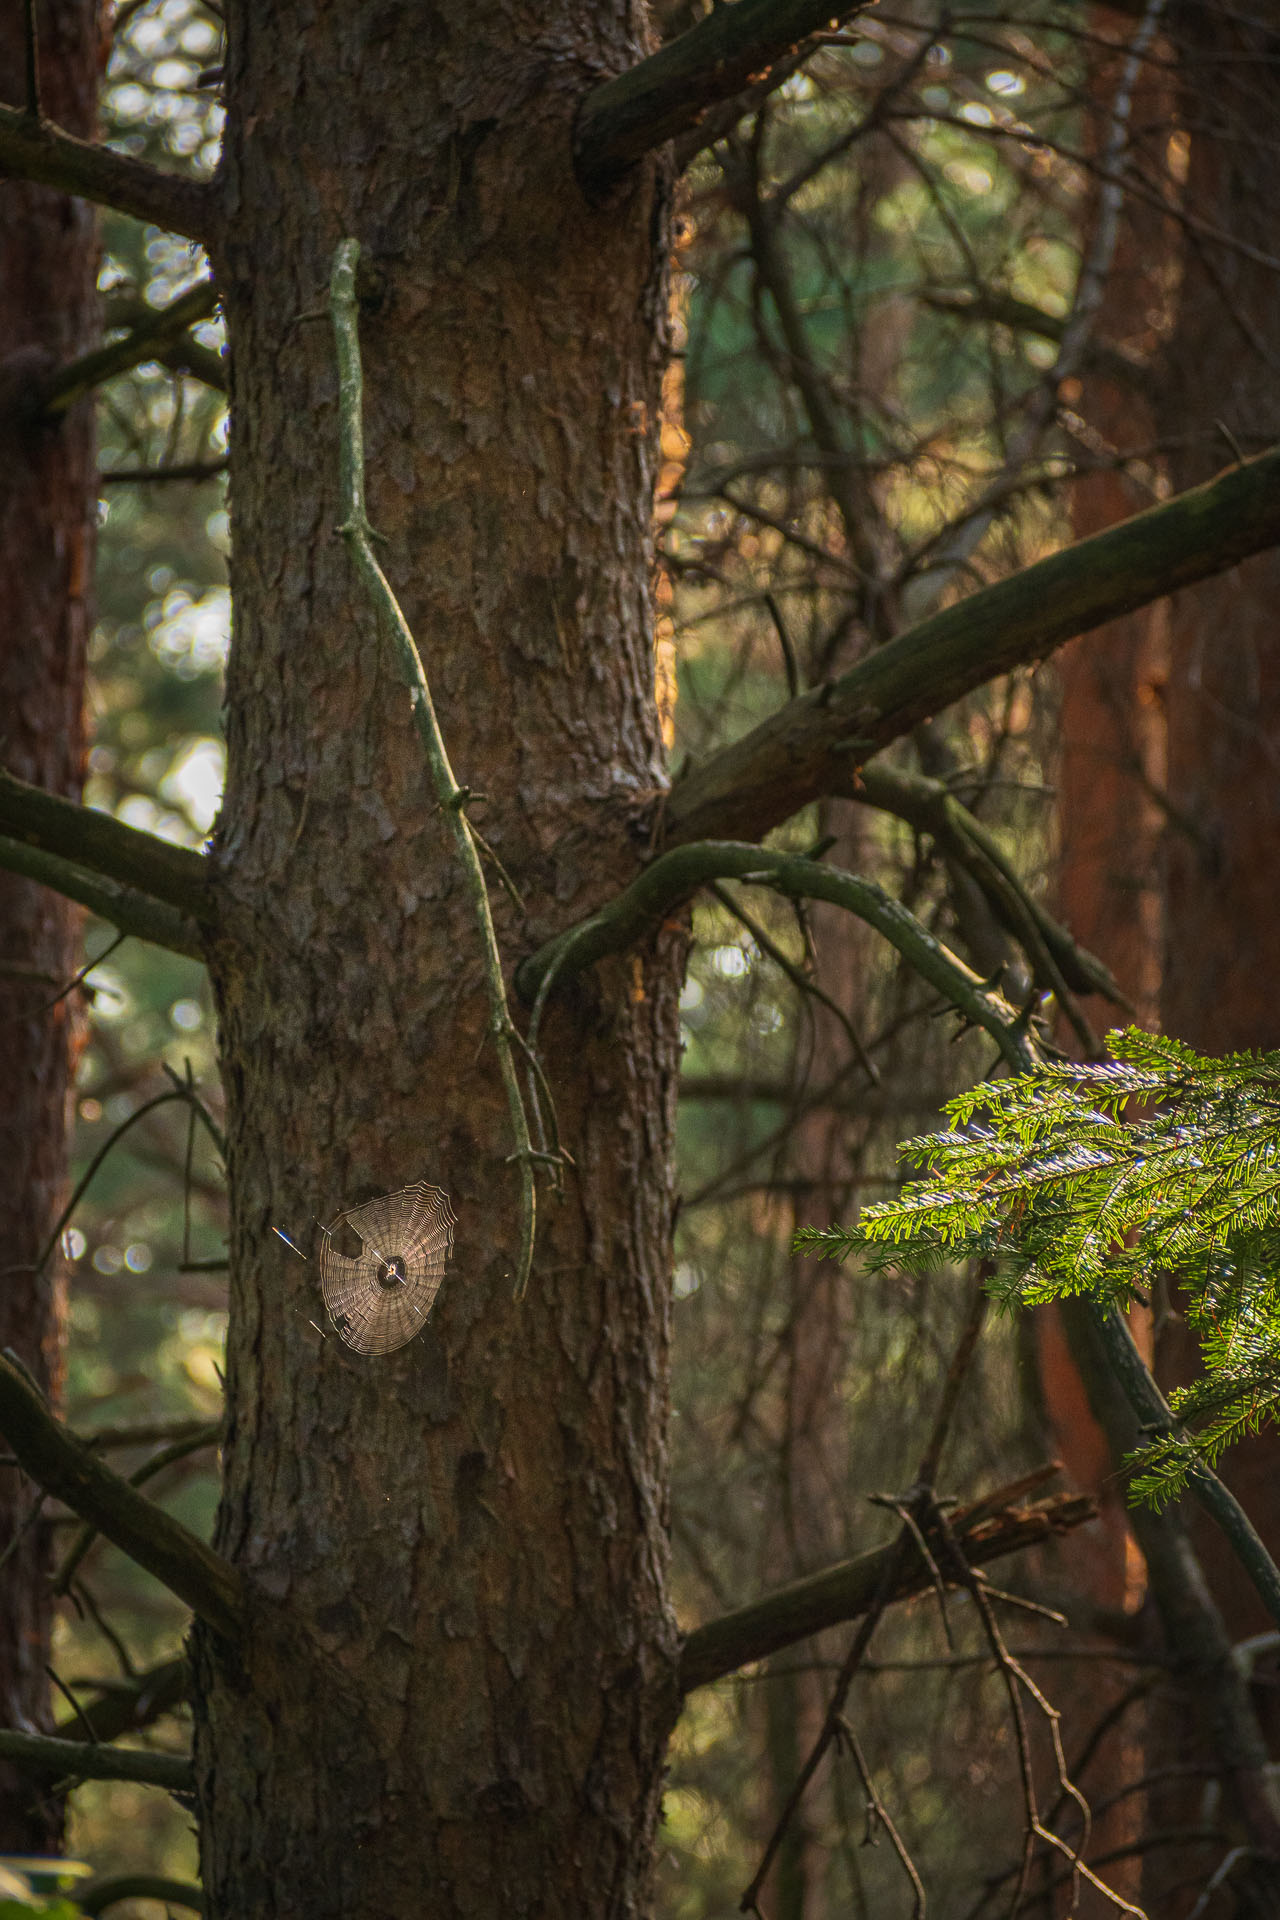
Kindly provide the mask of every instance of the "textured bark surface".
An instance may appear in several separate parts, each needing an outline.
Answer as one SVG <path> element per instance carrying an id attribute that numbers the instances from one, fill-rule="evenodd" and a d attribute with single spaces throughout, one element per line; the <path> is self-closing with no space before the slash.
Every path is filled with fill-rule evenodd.
<path id="1" fill-rule="evenodd" d="M 634 959 L 608 963 L 549 1010 L 545 1033 L 562 1134 L 576 1161 L 562 1206 L 546 1199 L 530 1295 L 511 1303 L 518 1195 L 471 911 L 412 735 L 409 708 L 336 540 L 336 382 L 323 296 L 337 239 L 361 240 L 370 508 L 386 568 L 418 637 L 457 776 L 488 799 L 473 814 L 525 897 L 527 925 L 494 888 L 499 934 L 509 961 L 628 881 L 643 849 L 631 825 L 662 782 L 651 660 L 650 517 L 666 291 L 665 180 L 649 162 L 601 208 L 575 186 L 570 145 L 574 106 L 588 86 L 646 52 L 644 9 L 625 0 L 450 0 L 425 8 L 236 3 L 229 8 L 228 234 L 218 262 L 231 335 L 234 642 L 228 683 L 228 788 L 215 855 L 229 932 L 212 956 L 228 1099 L 233 1226 L 228 1441 L 218 1543 L 250 1580 L 253 1624 L 238 1655 L 200 1637 L 197 1743 L 208 1911 L 217 1917 L 632 1913 L 643 1909 L 664 1744 L 675 1712 L 675 1632 L 665 1593 L 666 1374 L 678 929 Z M 423 1336 L 394 1355 L 366 1359 L 321 1336 L 317 1277 L 273 1236 L 420 1177 L 448 1189 L 458 1218 L 456 1259 Z"/>
<path id="2" fill-rule="evenodd" d="M 1280 923 L 1275 864 L 1280 840 L 1280 626 L 1280 554 L 1252 560 L 1222 581 L 1179 596 L 1170 608 L 1166 953 L 1161 1007 L 1162 1027 L 1208 1053 L 1280 1045 L 1274 973 Z M 1255 446 L 1280 436 L 1280 397 L 1275 372 L 1280 350 L 1280 272 L 1271 264 L 1280 212 L 1280 182 L 1264 132 L 1280 115 L 1280 31 L 1259 19 L 1203 18 L 1191 9 L 1182 25 L 1187 124 L 1194 129 L 1186 191 L 1188 206 L 1227 240 L 1190 248 L 1166 365 L 1166 420 L 1192 421 L 1199 431 L 1170 458 L 1175 485 L 1194 484 L 1230 459 L 1228 435 Z M 1273 1547 L 1280 1524 L 1277 1436 L 1269 1431 L 1234 1448 L 1224 1462 L 1224 1475 Z M 1260 1632 L 1271 1624 L 1241 1569 L 1218 1549 L 1208 1522 L 1195 1522 L 1192 1533 L 1233 1636 Z M 1196 1344 L 1179 1322 L 1162 1339 L 1160 1358 L 1166 1380 L 1185 1378 L 1196 1365 Z"/>
<path id="3" fill-rule="evenodd" d="M 96 226 L 92 209 L 55 191 L 6 180 L 0 188 L 0 608 L 0 756 L 9 771 L 62 795 L 79 795 L 83 753 L 82 704 L 96 503 L 96 469 L 91 407 L 82 403 L 49 427 L 25 416 L 36 381 L 53 367 L 90 349 L 96 330 Z M 48 1004 L 76 969 L 81 912 L 46 888 L 0 873 L 0 1232 L 4 1270 L 0 1286 L 0 1346 L 12 1346 L 38 1378 L 56 1393 L 60 1380 L 64 1283 L 60 1258 L 38 1276 L 34 1265 L 65 1200 L 67 1108 L 74 1057 L 75 1000 Z M 48 1730 L 49 1529 L 29 1529 L 0 1578 L 0 1721 L 9 1728 Z M 93 133 L 98 44 L 98 0 L 49 0 L 39 8 L 43 111 L 80 136 Z M 41 1797 L 30 1779 L 0 1766 L 0 1851 L 56 1850 L 61 1838 L 61 1802 Z M 0 9 L 0 85 L 5 101 L 20 106 L 24 65 L 22 8 Z M 0 1552 L 30 1513 L 34 1490 L 24 1478 L 7 1469 L 0 1474 Z"/>

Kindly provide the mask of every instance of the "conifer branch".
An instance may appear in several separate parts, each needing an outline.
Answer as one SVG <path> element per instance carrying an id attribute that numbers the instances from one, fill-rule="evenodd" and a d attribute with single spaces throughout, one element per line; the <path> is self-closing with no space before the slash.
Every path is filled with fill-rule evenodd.
<path id="1" fill-rule="evenodd" d="M 1274 448 L 1208 482 L 1031 565 L 933 615 L 886 643 L 838 679 L 800 697 L 677 781 L 666 800 L 661 821 L 667 845 L 719 838 L 757 839 L 824 794 L 858 797 L 861 764 L 930 717 L 998 675 L 1042 659 L 1066 641 L 1280 544 L 1280 448 Z"/>
<path id="2" fill-rule="evenodd" d="M 105 1464 L 55 1417 L 32 1382 L 7 1351 L 0 1358 L 0 1427 L 22 1469 L 42 1490 L 62 1501 L 158 1579 L 219 1634 L 233 1639 L 238 1635 L 243 1605 L 242 1580 L 237 1570 L 187 1528 L 144 1497 Z"/>
<path id="3" fill-rule="evenodd" d="M 221 193 L 215 185 L 172 174 L 100 145 L 81 140 L 44 120 L 35 120 L 21 108 L 0 105 L 0 174 L 59 189 L 206 245 L 214 239 L 221 209 Z"/>
<path id="4" fill-rule="evenodd" d="M 592 190 L 599 191 L 663 142 L 691 132 L 707 110 L 744 90 L 792 52 L 810 34 L 864 10 L 871 0 L 843 6 L 836 0 L 738 0 L 734 6 L 717 6 L 695 25 L 652 56 L 593 89 L 582 103 L 575 138 L 575 157 L 580 179 Z"/>
<path id="5" fill-rule="evenodd" d="M 791 1584 L 691 1631 L 683 1643 L 679 1663 L 679 1684 L 683 1695 L 825 1629 L 857 1617 L 872 1604 L 887 1563 L 899 1548 L 896 1540 Z M 1097 1517 L 1097 1502 L 1090 1496 L 1062 1493 L 1023 1507 L 998 1507 L 999 1494 L 955 1514 L 951 1524 L 971 1566 L 1018 1552 Z M 931 1570 L 918 1558 L 906 1567 L 890 1598 L 900 1601 L 930 1589 Z"/>
<path id="6" fill-rule="evenodd" d="M 8 1761 L 28 1772 L 69 1780 L 97 1779 L 126 1781 L 157 1786 L 175 1792 L 191 1794 L 196 1786 L 191 1762 L 179 1756 L 112 1747 L 9 1730 L 0 1730 L 0 1760 Z"/>

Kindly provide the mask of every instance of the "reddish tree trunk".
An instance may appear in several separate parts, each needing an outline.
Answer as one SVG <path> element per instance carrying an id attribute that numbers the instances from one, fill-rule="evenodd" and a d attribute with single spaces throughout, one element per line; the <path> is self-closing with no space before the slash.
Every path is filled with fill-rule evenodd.
<path id="1" fill-rule="evenodd" d="M 86 204 L 45 188 L 6 180 L 0 193 L 0 596 L 0 749 L 6 769 L 53 792 L 77 796 L 82 775 L 85 646 L 90 617 L 96 482 L 92 405 L 82 403 L 53 423 L 30 416 L 40 376 L 91 347 L 96 330 L 96 220 Z M 49 1004 L 76 969 L 81 912 L 46 888 L 0 873 L 0 1168 L 0 1233 L 5 1271 L 0 1293 L 0 1346 L 12 1346 L 51 1393 L 60 1388 L 64 1279 L 59 1254 L 39 1273 L 35 1266 L 66 1198 L 68 1108 L 75 1052 L 75 999 Z M 27 1530 L 0 1577 L 0 1720 L 9 1728 L 49 1728 L 49 1529 L 39 1522 Z M 99 46 L 97 0 L 46 0 L 38 9 L 42 106 L 51 118 L 86 138 L 95 128 Z M 0 1850 L 55 1850 L 61 1837 L 61 1806 L 7 1766 L 0 1766 Z M 6 101 L 21 105 L 24 58 L 23 9 L 12 5 L 0 13 L 0 65 Z M 25 1527 L 34 1499 L 31 1483 L 7 1468 L 0 1473 L 0 1551 Z"/>
<path id="2" fill-rule="evenodd" d="M 206 1895 L 212 1916 L 631 1915 L 644 1909 L 665 1742 L 675 1713 L 675 1633 L 666 1593 L 666 1400 L 679 931 L 559 996 L 546 1023 L 547 1061 L 574 1167 L 563 1206 L 547 1200 L 529 1297 L 511 1301 L 519 1195 L 472 910 L 413 733 L 408 701 L 338 541 L 336 380 L 329 327 L 317 322 L 337 239 L 354 234 L 366 251 L 363 339 L 372 520 L 424 655 L 458 777 L 488 798 L 475 817 L 525 897 L 527 924 L 499 894 L 494 908 L 507 961 L 617 891 L 637 870 L 661 773 L 651 658 L 651 518 L 666 298 L 666 188 L 660 166 L 644 164 L 603 207 L 586 202 L 570 167 L 573 109 L 592 79 L 642 57 L 644 9 L 592 0 L 314 8 L 229 6 L 227 237 L 219 259 L 231 340 L 234 641 L 228 684 L 228 787 L 216 853 L 226 932 L 211 956 L 220 1013 L 233 1205 L 228 1444 L 218 1541 L 251 1585 L 250 1628 L 236 1652 L 199 1636 L 197 1730 Z M 271 1235 L 423 1176 L 450 1190 L 458 1218 L 457 1259 L 421 1338 L 389 1357 L 364 1358 L 319 1335 L 315 1277 Z"/>

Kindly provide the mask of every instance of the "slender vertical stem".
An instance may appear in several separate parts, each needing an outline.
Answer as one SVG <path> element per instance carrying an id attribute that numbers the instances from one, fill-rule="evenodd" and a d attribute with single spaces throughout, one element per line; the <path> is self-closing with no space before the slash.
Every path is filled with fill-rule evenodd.
<path id="1" fill-rule="evenodd" d="M 343 520 L 339 526 L 379 623 L 392 642 L 409 685 L 415 723 L 440 805 L 452 822 L 461 866 L 479 927 L 491 1013 L 491 1027 L 508 1104 L 514 1147 L 511 1157 L 520 1170 L 522 1215 L 521 1240 L 513 1292 L 518 1300 L 526 1290 L 532 1264 L 536 1223 L 535 1155 L 520 1086 L 515 1049 L 518 1037 L 510 1016 L 501 961 L 479 849 L 465 810 L 470 793 L 456 781 L 441 731 L 420 652 L 395 595 L 374 555 L 365 495 L 362 380 L 356 289 L 359 242 L 344 238 L 335 252 L 330 283 L 330 304 L 338 362 L 340 463 Z"/>

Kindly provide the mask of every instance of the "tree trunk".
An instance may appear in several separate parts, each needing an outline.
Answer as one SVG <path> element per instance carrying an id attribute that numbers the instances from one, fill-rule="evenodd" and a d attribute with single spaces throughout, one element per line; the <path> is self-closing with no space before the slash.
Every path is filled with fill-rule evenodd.
<path id="1" fill-rule="evenodd" d="M 210 1915 L 629 1914 L 643 1909 L 664 1747 L 676 1710 L 674 1626 L 666 1594 L 666 1417 L 679 929 L 560 996 L 544 1027 L 561 1132 L 575 1160 L 562 1206 L 544 1199 L 534 1280 L 522 1305 L 511 1301 L 519 1197 L 472 913 L 413 732 L 409 704 L 338 541 L 335 365 L 329 328 L 318 319 L 336 241 L 354 234 L 365 248 L 364 352 L 371 511 L 386 568 L 417 634 L 458 777 L 487 798 L 474 817 L 524 896 L 528 920 L 494 897 L 507 962 L 616 891 L 636 870 L 662 775 L 651 657 L 651 508 L 666 298 L 666 179 L 649 162 L 602 207 L 586 202 L 570 168 L 571 115 L 587 84 L 645 53 L 643 9 L 583 0 L 338 8 L 234 2 L 228 9 L 227 240 L 219 263 L 231 341 L 234 642 L 228 682 L 228 785 L 215 853 L 227 931 L 212 954 L 228 1105 L 233 1271 L 228 1373 L 230 1428 L 217 1541 L 251 1583 L 250 1628 L 238 1652 L 198 1635 L 197 1752 Z M 272 1236 L 422 1177 L 449 1190 L 458 1219 L 456 1258 L 423 1335 L 395 1354 L 371 1359 L 321 1337 L 317 1278 Z"/>
<path id="2" fill-rule="evenodd" d="M 83 770 L 82 711 L 86 638 L 90 622 L 96 468 L 92 405 L 81 403 L 54 423 L 32 416 L 39 380 L 54 367 L 89 350 L 96 332 L 96 222 L 89 206 L 43 187 L 6 180 L 0 200 L 0 604 L 0 698 L 4 765 L 17 776 L 60 794 L 78 796 Z M 45 1388 L 56 1395 L 61 1385 L 65 1271 L 57 1251 L 42 1273 L 35 1267 L 66 1199 L 68 1106 L 76 1047 L 74 997 L 49 1005 L 75 970 L 82 916 L 78 909 L 43 886 L 0 872 L 0 1167 L 0 1235 L 6 1271 L 0 1293 L 0 1347 L 13 1347 Z M 51 1534 L 41 1522 L 25 1529 L 35 1494 L 27 1479 L 7 1469 L 0 1476 L 0 1553 L 22 1533 L 0 1579 L 0 1717 L 6 1727 L 48 1730 L 51 1725 L 47 1663 L 52 1607 L 49 1585 Z M 48 0 L 38 9 L 42 106 L 46 114 L 83 137 L 91 136 L 96 118 L 98 28 L 96 0 Z M 62 1805 L 6 1765 L 0 1767 L 0 1851 L 55 1851 L 61 1843 Z M 21 7 L 0 14 L 0 64 L 6 99 L 21 105 L 25 42 Z"/>

